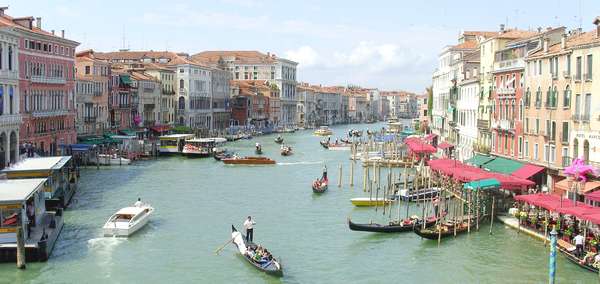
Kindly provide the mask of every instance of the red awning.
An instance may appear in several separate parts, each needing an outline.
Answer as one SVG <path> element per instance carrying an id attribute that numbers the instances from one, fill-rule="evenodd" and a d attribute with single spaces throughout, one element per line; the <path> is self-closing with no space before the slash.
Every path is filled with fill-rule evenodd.
<path id="1" fill-rule="evenodd" d="M 516 177 L 493 172 L 489 172 L 474 166 L 464 164 L 458 161 L 450 159 L 438 159 L 436 160 L 430 160 L 428 163 L 431 169 L 441 173 L 447 176 L 452 176 L 453 178 L 462 182 L 469 182 L 489 178 L 496 178 L 500 183 L 502 189 L 511 190 L 517 190 L 524 189 L 535 184 L 534 182 Z"/>
<path id="2" fill-rule="evenodd" d="M 544 170 L 544 168 L 539 166 L 537 166 L 530 164 L 525 164 L 525 165 L 511 174 L 513 176 L 524 179 L 527 179 Z"/>
<path id="3" fill-rule="evenodd" d="M 566 214 L 575 216 L 579 218 L 584 218 L 584 215 L 596 214 L 600 214 L 600 208 L 598 207 L 594 207 L 584 204 L 580 202 L 577 202 L 577 206 L 573 206 L 573 202 L 568 200 L 568 204 L 572 206 L 568 207 L 564 207 L 558 208 L 557 207 L 556 212 L 563 214 Z M 564 205 L 564 201 L 563 199 L 563 203 Z"/>
<path id="4" fill-rule="evenodd" d="M 600 191 L 595 191 L 587 194 L 585 194 L 585 198 L 592 201 L 596 201 L 600 202 Z"/>
<path id="5" fill-rule="evenodd" d="M 447 142 L 443 142 L 439 144 L 438 147 L 438 148 L 442 149 L 446 150 L 444 149 L 452 148 L 455 146 Z"/>
<path id="6" fill-rule="evenodd" d="M 595 224 L 600 224 L 600 207 L 592 207 L 581 202 L 577 202 L 574 204 L 572 200 L 562 199 L 558 196 L 551 194 L 531 194 L 529 195 L 523 195 L 515 196 L 515 200 L 521 201 L 536 206 L 544 208 L 548 210 L 564 214 L 575 216 L 580 219 L 587 220 Z"/>
<path id="7" fill-rule="evenodd" d="M 410 138 L 406 138 L 404 141 L 407 146 L 412 153 L 421 154 L 431 154 L 436 152 L 436 149 L 431 145 L 426 143 L 422 140 L 418 138 L 414 137 Z"/>
<path id="8" fill-rule="evenodd" d="M 150 129 L 156 132 L 160 133 L 168 131 L 171 129 L 169 125 L 157 125 L 150 128 Z"/>

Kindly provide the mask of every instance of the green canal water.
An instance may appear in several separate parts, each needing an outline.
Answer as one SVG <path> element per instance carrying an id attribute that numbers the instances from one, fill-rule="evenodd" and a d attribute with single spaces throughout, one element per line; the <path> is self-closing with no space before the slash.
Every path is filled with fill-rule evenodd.
<path id="1" fill-rule="evenodd" d="M 356 221 L 385 220 L 379 210 L 354 208 L 349 199 L 365 195 L 362 190 L 362 171 L 357 167 L 354 187 L 349 186 L 349 152 L 323 150 L 318 143 L 319 139 L 308 130 L 284 135 L 285 140 L 295 149 L 295 155 L 288 157 L 281 157 L 273 135 L 231 143 L 227 146 L 244 154 L 252 154 L 254 142 L 261 142 L 267 156 L 275 158 L 279 164 L 272 166 L 226 166 L 211 159 L 189 159 L 182 157 L 170 157 L 138 162 L 131 166 L 83 170 L 80 189 L 71 208 L 65 212 L 65 227 L 49 261 L 45 263 L 29 263 L 26 270 L 20 272 L 13 263 L 0 265 L 0 283 L 333 283 L 547 283 L 548 249 L 540 242 L 497 223 L 489 236 L 489 224 L 483 225 L 480 231 L 446 240 L 438 247 L 436 242 L 421 239 L 412 232 L 392 235 L 349 231 L 346 221 L 350 215 Z M 278 279 L 262 274 L 243 261 L 231 244 L 217 256 L 213 251 L 229 239 L 231 223 L 240 227 L 246 215 L 252 215 L 256 221 L 254 240 L 262 244 L 283 261 L 285 277 Z M 149 225 L 129 239 L 103 238 L 101 228 L 108 217 L 118 209 L 133 203 L 139 196 L 157 209 Z M 598 276 L 574 265 L 559 254 L 557 265 L 557 283 L 597 283 Z M 322 195 L 313 194 L 310 187 L 312 180 L 320 175 L 323 162 L 328 166 L 331 183 L 329 191 Z M 339 136 L 351 127 L 375 127 L 371 125 L 332 127 Z M 342 188 L 337 188 L 338 166 L 344 163 Z M 414 204 L 410 211 L 421 212 Z"/>

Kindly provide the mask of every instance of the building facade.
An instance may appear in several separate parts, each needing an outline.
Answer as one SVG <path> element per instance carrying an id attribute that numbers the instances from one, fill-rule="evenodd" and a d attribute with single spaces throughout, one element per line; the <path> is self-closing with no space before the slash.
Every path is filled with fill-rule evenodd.
<path id="1" fill-rule="evenodd" d="M 108 63 L 94 58 L 94 52 L 91 50 L 76 53 L 76 86 L 75 90 L 76 96 L 76 107 L 77 111 L 76 122 L 77 136 L 96 135 L 100 135 L 109 129 L 108 117 L 109 109 L 108 104 L 110 67 Z"/>
<path id="2" fill-rule="evenodd" d="M 18 34 L 13 31 L 10 29 L 0 29 L 0 170 L 12 164 L 16 163 L 19 159 L 19 136 L 21 120 L 19 109 L 20 100 L 18 63 L 17 59 L 19 55 L 19 39 Z M 11 64 L 9 66 L 9 59 Z"/>
<path id="3" fill-rule="evenodd" d="M 75 49 L 79 43 L 65 38 L 63 29 L 60 36 L 43 30 L 41 18 L 35 18 L 35 27 L 33 17 L 11 18 L 2 12 L 0 24 L 11 27 L 19 36 L 18 59 L 15 60 L 13 47 L 8 47 L 7 61 L 9 69 L 19 70 L 19 83 L 20 101 L 18 105 L 22 118 L 22 122 L 19 133 L 21 141 L 31 143 L 39 153 L 46 155 L 54 155 L 58 153 L 59 145 L 68 145 L 76 142 L 75 118 L 76 114 L 75 101 Z"/>

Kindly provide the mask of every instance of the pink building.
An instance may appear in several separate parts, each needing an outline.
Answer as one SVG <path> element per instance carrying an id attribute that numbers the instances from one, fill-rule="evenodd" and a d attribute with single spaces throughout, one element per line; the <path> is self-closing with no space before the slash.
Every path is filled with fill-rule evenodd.
<path id="1" fill-rule="evenodd" d="M 49 154 L 57 154 L 58 145 L 76 143 L 75 117 L 76 113 L 74 91 L 75 83 L 74 74 L 75 48 L 80 43 L 64 38 L 64 29 L 58 37 L 52 32 L 43 31 L 41 18 L 26 17 L 18 18 L 13 18 L 5 14 L 6 9 L 0 9 L 0 26 L 7 27 L 17 33 L 19 39 L 18 50 L 19 85 L 20 97 L 20 110 L 22 117 L 22 123 L 20 129 L 20 142 L 31 142 L 39 151 Z"/>

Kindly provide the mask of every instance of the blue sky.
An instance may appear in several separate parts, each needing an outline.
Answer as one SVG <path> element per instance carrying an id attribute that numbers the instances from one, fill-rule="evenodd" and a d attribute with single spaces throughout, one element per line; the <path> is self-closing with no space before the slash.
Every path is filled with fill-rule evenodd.
<path id="1" fill-rule="evenodd" d="M 593 29 L 593 18 L 600 15 L 600 2 L 596 0 L 498 1 L 374 1 L 324 1 L 216 0 L 210 1 L 152 0 L 90 0 L 86 1 L 48 0 L 8 0 L 10 16 L 41 16 L 44 30 L 66 30 L 67 37 L 81 42 L 81 49 L 91 48 L 101 51 L 115 50 L 124 47 L 134 50 L 147 49 L 181 51 L 191 53 L 215 49 L 268 51 L 300 62 L 298 73 L 299 80 L 315 83 L 343 85 L 352 84 L 389 90 L 398 89 L 420 92 L 431 83 L 431 74 L 437 64 L 437 55 L 443 46 L 455 43 L 460 30 L 497 30 L 500 23 L 523 29 L 563 25 L 569 28 L 577 28 L 581 23 L 584 30 Z"/>

